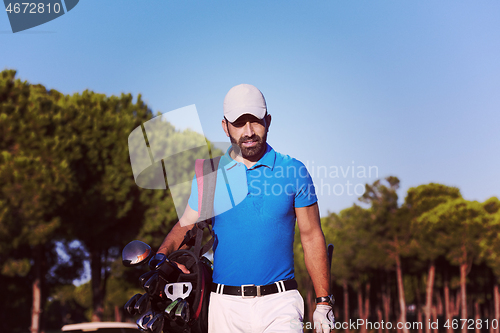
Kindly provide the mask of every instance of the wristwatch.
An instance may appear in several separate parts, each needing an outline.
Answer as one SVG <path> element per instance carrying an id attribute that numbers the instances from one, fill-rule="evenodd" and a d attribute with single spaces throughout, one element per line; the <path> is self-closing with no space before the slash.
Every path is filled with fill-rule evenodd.
<path id="1" fill-rule="evenodd" d="M 315 299 L 316 303 L 327 302 L 332 306 L 335 304 L 335 299 L 333 295 L 327 295 L 329 296 L 319 297 Z"/>

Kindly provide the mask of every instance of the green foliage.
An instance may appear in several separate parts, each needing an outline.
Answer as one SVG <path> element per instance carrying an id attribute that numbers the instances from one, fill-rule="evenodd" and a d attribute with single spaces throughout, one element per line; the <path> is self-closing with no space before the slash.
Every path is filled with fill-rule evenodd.
<path id="1" fill-rule="evenodd" d="M 487 214 L 480 203 L 475 201 L 471 202 L 460 198 L 444 202 L 438 205 L 418 218 L 419 221 L 427 231 L 427 234 L 432 236 L 443 250 L 445 256 L 452 264 L 457 265 L 465 263 L 473 258 L 479 259 L 480 247 L 480 241 L 485 231 L 489 221 Z"/>
<path id="2" fill-rule="evenodd" d="M 404 207 L 408 210 L 411 221 L 411 231 L 413 236 L 411 242 L 412 250 L 421 261 L 434 260 L 445 253 L 446 249 L 443 246 L 442 242 L 437 238 L 430 224 L 424 222 L 427 220 L 419 218 L 424 214 L 430 211 L 441 204 L 451 200 L 461 198 L 461 195 L 458 189 L 454 187 L 449 187 L 441 184 L 429 183 L 430 184 L 421 185 L 415 188 L 410 188 L 405 199 Z"/>
<path id="3" fill-rule="evenodd" d="M 24 277 L 28 274 L 31 267 L 31 266 L 28 259 L 27 258 L 19 259 L 15 260 L 17 259 L 8 258 L 4 263 L 2 269 L 1 274 L 7 276 L 12 277 L 17 276 Z"/>

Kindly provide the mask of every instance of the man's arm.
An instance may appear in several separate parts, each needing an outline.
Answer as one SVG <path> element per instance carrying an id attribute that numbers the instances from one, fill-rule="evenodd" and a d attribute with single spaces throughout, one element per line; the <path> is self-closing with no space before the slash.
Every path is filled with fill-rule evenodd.
<path id="1" fill-rule="evenodd" d="M 305 264 L 314 286 L 316 297 L 321 297 L 330 295 L 330 273 L 327 255 L 326 242 L 321 227 L 318 205 L 316 203 L 305 207 L 295 208 L 297 222 L 300 232 L 301 241 L 304 252 Z"/>
<path id="2" fill-rule="evenodd" d="M 193 210 L 189 205 L 187 205 L 183 215 L 180 220 L 176 223 L 170 232 L 169 232 L 160 246 L 157 253 L 162 253 L 168 255 L 178 249 L 179 246 L 183 240 L 185 235 L 188 230 L 192 229 L 194 225 L 198 219 L 198 212 Z"/>

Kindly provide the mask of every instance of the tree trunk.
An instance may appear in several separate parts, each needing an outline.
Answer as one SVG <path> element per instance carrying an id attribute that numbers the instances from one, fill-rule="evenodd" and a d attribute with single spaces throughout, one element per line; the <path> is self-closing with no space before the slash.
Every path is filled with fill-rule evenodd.
<path id="1" fill-rule="evenodd" d="M 416 300 L 417 320 L 418 323 L 423 323 L 424 326 L 425 324 L 423 321 L 421 307 L 421 294 L 419 284 L 418 282 L 415 292 Z M 423 328 L 420 326 L 418 326 L 418 333 L 423 333 Z"/>
<path id="2" fill-rule="evenodd" d="M 121 311 L 121 307 L 120 307 L 117 305 L 115 305 L 114 309 L 114 313 L 115 321 L 118 322 L 122 322 L 123 320 L 122 312 Z"/>
<path id="3" fill-rule="evenodd" d="M 358 289 L 357 295 L 358 303 L 358 307 L 359 317 L 360 319 L 364 319 L 365 318 L 363 308 L 363 301 L 362 290 L 361 285 Z M 366 333 L 366 325 L 362 325 L 360 331 L 360 333 Z"/>
<path id="4" fill-rule="evenodd" d="M 500 324 L 498 321 L 500 321 L 500 296 L 499 287 L 498 283 L 495 283 L 494 288 L 494 307 L 495 319 L 497 320 L 497 328 L 495 329 L 495 333 L 500 333 Z"/>
<path id="5" fill-rule="evenodd" d="M 379 324 L 381 323 L 383 319 L 382 318 L 382 311 L 379 304 L 377 304 L 376 309 L 377 318 L 379 325 L 378 332 L 379 333 L 383 333 L 382 327 L 383 326 Z"/>
<path id="6" fill-rule="evenodd" d="M 448 323 L 451 323 L 451 316 L 450 303 L 449 284 L 447 277 L 445 277 L 444 285 L 444 289 L 445 315 L 445 322 L 448 321 Z M 449 333 L 453 333 L 453 328 L 452 330 L 451 326 L 450 324 L 446 331 Z"/>
<path id="7" fill-rule="evenodd" d="M 104 295 L 102 295 L 102 270 L 101 251 L 95 250 L 90 252 L 91 260 L 91 277 L 92 299 L 93 310 L 92 315 L 92 321 L 100 322 L 103 318 L 104 307 L 103 304 Z"/>
<path id="8" fill-rule="evenodd" d="M 383 300 L 384 320 L 386 324 L 385 327 L 385 332 L 388 333 L 389 333 L 389 329 L 387 327 L 387 323 L 389 322 L 390 314 L 390 290 L 387 285 L 388 284 L 385 284 L 384 289 L 385 289 L 382 295 L 383 299 Z"/>
<path id="9" fill-rule="evenodd" d="M 476 300 L 474 303 L 475 321 L 475 323 L 479 322 L 479 321 L 481 317 L 480 313 L 480 309 L 478 301 Z M 478 325 L 474 325 L 475 329 L 475 333 L 481 333 L 481 329 L 479 329 Z"/>
<path id="10" fill-rule="evenodd" d="M 400 310 L 400 320 L 403 324 L 403 332 L 405 333 L 409 333 L 409 331 L 404 324 L 405 322 L 406 324 L 406 305 L 405 300 L 404 289 L 401 264 L 399 254 L 397 254 L 396 257 L 396 265 L 397 281 L 399 298 Z"/>
<path id="11" fill-rule="evenodd" d="M 426 293 L 425 317 L 426 318 L 425 333 L 430 333 L 429 321 L 431 318 L 431 310 L 432 302 L 433 290 L 435 275 L 435 264 L 432 260 L 429 266 L 427 282 Z"/>
<path id="12" fill-rule="evenodd" d="M 349 297 L 347 281 L 344 278 L 343 283 L 343 287 L 344 307 L 344 322 L 350 323 L 349 322 Z M 346 331 L 345 329 L 345 333 L 350 333 L 349 325 L 348 324 Z"/>
<path id="13" fill-rule="evenodd" d="M 444 311 L 443 310 L 443 303 L 441 295 L 438 291 L 436 294 L 436 300 L 437 314 L 438 316 L 442 316 Z"/>
<path id="14" fill-rule="evenodd" d="M 31 333 L 40 333 L 41 311 L 41 302 L 42 298 L 41 293 L 41 264 L 43 252 L 40 248 L 40 246 L 36 246 L 34 250 L 34 279 L 32 285 L 32 310 L 31 327 L 30 329 Z"/>
<path id="15" fill-rule="evenodd" d="M 455 302 L 455 308 L 453 313 L 453 317 L 460 315 L 461 293 L 459 289 L 456 293 Z"/>
<path id="16" fill-rule="evenodd" d="M 460 265 L 460 276 L 461 298 L 461 318 L 463 319 L 467 319 L 468 317 L 467 309 L 466 288 L 466 280 L 467 264 L 465 262 Z M 463 333 L 467 333 L 467 325 L 463 325 L 462 332 Z"/>
<path id="17" fill-rule="evenodd" d="M 365 290 L 364 309 L 364 316 L 365 322 L 367 321 L 369 316 L 370 316 L 370 294 L 371 284 L 369 281 L 365 286 Z"/>
<path id="18" fill-rule="evenodd" d="M 435 322 L 437 321 L 437 310 L 436 306 L 432 306 L 431 312 L 432 314 L 432 321 Z M 438 328 L 436 325 L 433 329 L 433 331 L 434 333 L 438 333 Z"/>

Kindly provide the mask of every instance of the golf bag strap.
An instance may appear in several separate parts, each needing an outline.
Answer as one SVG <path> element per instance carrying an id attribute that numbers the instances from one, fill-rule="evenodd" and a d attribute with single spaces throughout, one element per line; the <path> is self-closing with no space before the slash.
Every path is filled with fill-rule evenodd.
<path id="1" fill-rule="evenodd" d="M 212 217 L 217 174 L 219 164 L 221 156 L 211 159 L 204 159 L 206 160 L 198 159 L 195 163 L 195 170 L 198 189 L 198 222 L 208 220 Z"/>
<path id="2" fill-rule="evenodd" d="M 213 159 L 198 159 L 195 163 L 195 171 L 198 188 L 198 220 L 193 228 L 187 232 L 179 248 L 186 244 L 193 245 L 191 240 L 195 239 L 194 248 L 194 253 L 199 257 L 210 249 L 214 242 L 214 234 L 210 227 L 213 210 L 215 190 L 217 175 L 217 171 L 220 159 L 220 156 Z M 212 237 L 202 248 L 201 244 L 203 236 L 203 231 L 207 227 Z"/>

